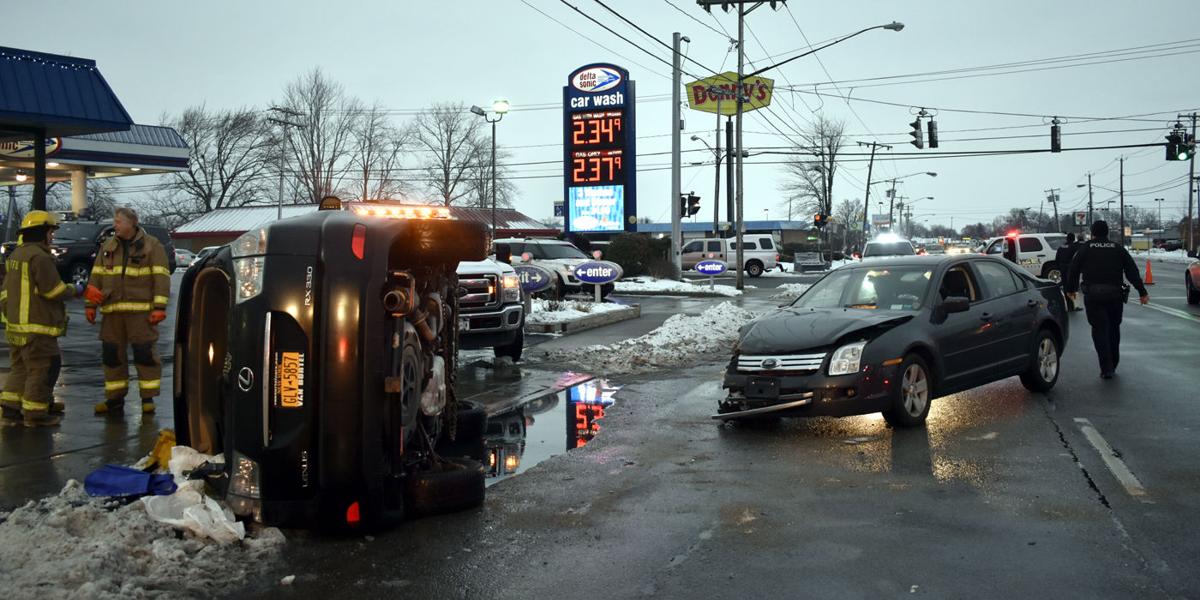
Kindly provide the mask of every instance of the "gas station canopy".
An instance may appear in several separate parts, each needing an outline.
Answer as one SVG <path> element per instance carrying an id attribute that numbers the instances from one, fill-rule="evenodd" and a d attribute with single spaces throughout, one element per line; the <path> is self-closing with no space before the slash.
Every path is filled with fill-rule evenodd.
<path id="1" fill-rule="evenodd" d="M 132 120 L 92 60 L 9 48 L 0 46 L 0 141 L 29 140 L 31 133 L 43 132 L 44 138 L 127 130 L 132 124 Z"/>

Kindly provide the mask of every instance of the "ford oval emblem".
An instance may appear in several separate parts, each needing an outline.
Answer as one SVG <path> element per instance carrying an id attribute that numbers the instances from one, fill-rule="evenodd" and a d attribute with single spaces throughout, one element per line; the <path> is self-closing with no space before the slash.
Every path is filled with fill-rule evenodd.
<path id="1" fill-rule="evenodd" d="M 762 361 L 761 366 L 764 369 L 769 370 L 774 369 L 779 366 L 779 360 L 775 358 L 767 358 Z"/>
<path id="2" fill-rule="evenodd" d="M 621 277 L 623 272 L 620 266 L 615 263 L 608 261 L 587 261 L 576 266 L 573 270 L 576 277 L 580 282 L 588 284 L 606 284 L 615 281 Z"/>
<path id="3" fill-rule="evenodd" d="M 607 91 L 617 87 L 622 83 L 622 76 L 616 69 L 609 67 L 591 67 L 575 73 L 571 80 L 572 86 L 577 90 L 588 93 L 597 93 Z"/>

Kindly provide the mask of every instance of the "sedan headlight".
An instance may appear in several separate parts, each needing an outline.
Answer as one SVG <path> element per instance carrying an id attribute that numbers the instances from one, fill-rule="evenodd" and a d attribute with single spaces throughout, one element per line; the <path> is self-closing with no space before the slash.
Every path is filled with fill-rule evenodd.
<path id="1" fill-rule="evenodd" d="M 233 260 L 236 292 L 236 303 L 241 303 L 260 294 L 263 287 L 263 277 L 265 265 L 265 256 L 238 258 Z"/>
<path id="2" fill-rule="evenodd" d="M 265 254 L 267 249 L 268 229 L 266 226 L 249 231 L 239 237 L 230 244 L 232 255 L 235 258 Z"/>
<path id="3" fill-rule="evenodd" d="M 520 280 L 518 276 L 514 274 L 507 274 L 502 276 L 502 297 L 501 299 L 503 303 L 520 302 L 521 298 L 521 293 Z"/>
<path id="4" fill-rule="evenodd" d="M 853 374 L 859 371 L 861 364 L 862 353 L 867 341 L 860 341 L 841 346 L 833 354 L 828 369 L 828 374 L 832 376 Z"/>

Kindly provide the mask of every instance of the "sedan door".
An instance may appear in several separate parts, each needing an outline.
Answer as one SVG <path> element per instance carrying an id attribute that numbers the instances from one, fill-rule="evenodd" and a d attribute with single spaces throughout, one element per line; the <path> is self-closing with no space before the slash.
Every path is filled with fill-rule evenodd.
<path id="1" fill-rule="evenodd" d="M 997 370 L 994 374 L 997 378 L 1023 366 L 1027 362 L 1032 342 L 1032 332 L 1028 325 L 1037 308 L 1037 302 L 1022 292 L 1024 287 L 1007 264 L 992 260 L 977 260 L 972 262 L 978 273 L 983 284 L 986 301 L 982 303 L 995 327 L 996 339 L 988 352 L 991 365 Z"/>
<path id="2" fill-rule="evenodd" d="M 942 274 L 938 286 L 934 288 L 939 303 L 949 297 L 966 297 L 970 303 L 967 311 L 955 313 L 936 313 L 932 326 L 932 335 L 942 362 L 941 380 L 947 391 L 956 391 L 968 388 L 986 380 L 987 370 L 991 367 L 993 348 L 998 339 L 998 332 L 977 276 L 966 260 L 952 265 Z"/>

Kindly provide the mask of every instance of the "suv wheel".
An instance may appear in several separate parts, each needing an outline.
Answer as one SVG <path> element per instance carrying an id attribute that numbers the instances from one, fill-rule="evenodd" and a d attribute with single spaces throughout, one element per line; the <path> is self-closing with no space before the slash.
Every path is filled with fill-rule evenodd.
<path id="1" fill-rule="evenodd" d="M 83 261 L 79 261 L 72 264 L 68 271 L 68 276 L 71 282 L 76 283 L 85 283 L 90 279 L 91 269 L 91 265 Z"/>
<path id="2" fill-rule="evenodd" d="M 1055 283 L 1059 283 L 1063 280 L 1063 275 L 1061 270 L 1056 263 L 1048 263 L 1043 267 L 1042 278 L 1047 279 Z"/>

